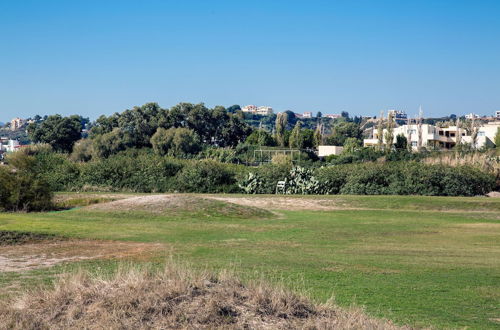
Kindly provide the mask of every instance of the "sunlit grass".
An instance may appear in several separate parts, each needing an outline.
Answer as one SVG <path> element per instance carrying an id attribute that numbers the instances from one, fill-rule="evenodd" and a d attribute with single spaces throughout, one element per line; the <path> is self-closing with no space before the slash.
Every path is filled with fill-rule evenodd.
<path id="1" fill-rule="evenodd" d="M 90 211 L 83 209 L 59 212 L 23 214 L 0 213 L 0 230 L 29 231 L 75 237 L 165 243 L 164 257 L 172 254 L 199 267 L 236 269 L 242 277 L 265 276 L 272 279 L 285 278 L 292 288 L 298 282 L 318 300 L 325 301 L 333 295 L 338 303 L 345 306 L 352 304 L 365 305 L 370 314 L 389 318 L 400 323 L 420 326 L 490 328 L 498 327 L 500 294 L 500 200 L 491 198 L 449 198 L 401 196 L 323 196 L 334 200 L 339 204 L 356 210 L 314 211 L 279 211 L 281 216 L 247 219 L 215 210 L 155 215 L 147 212 L 125 211 Z M 86 267 L 104 266 L 107 262 L 86 262 Z M 154 260 L 160 263 L 163 256 Z M 316 198 L 308 196 L 295 198 Z"/>

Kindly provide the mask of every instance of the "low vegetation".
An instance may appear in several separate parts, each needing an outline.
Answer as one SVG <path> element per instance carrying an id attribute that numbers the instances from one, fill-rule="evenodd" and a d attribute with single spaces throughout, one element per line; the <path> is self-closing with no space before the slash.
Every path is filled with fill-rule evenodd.
<path id="1" fill-rule="evenodd" d="M 332 296 L 340 307 L 365 306 L 367 315 L 393 320 L 396 324 L 420 327 L 489 329 L 498 328 L 499 289 L 497 284 L 500 273 L 498 236 L 500 232 L 500 200 L 496 198 L 476 197 L 376 196 L 338 195 L 334 196 L 258 195 L 168 195 L 160 199 L 155 195 L 113 194 L 108 197 L 122 199 L 59 212 L 35 213 L 0 213 L 0 230 L 29 232 L 69 237 L 69 242 L 83 240 L 78 249 L 105 241 L 109 251 L 102 260 L 88 259 L 78 262 L 78 252 L 71 254 L 71 263 L 67 265 L 58 264 L 46 269 L 38 268 L 22 273 L 0 273 L 1 288 L 10 297 L 19 296 L 26 280 L 33 285 L 58 279 L 60 274 L 83 268 L 91 272 L 112 272 L 117 263 L 110 257 L 120 254 L 117 250 L 120 244 L 145 244 L 140 256 L 129 255 L 134 265 L 149 264 L 161 265 L 171 256 L 190 263 L 196 271 L 207 269 L 215 271 L 232 268 L 245 283 L 264 278 L 273 285 L 280 283 L 297 292 L 306 291 L 315 303 L 326 303 Z M 99 247 L 81 256 L 97 256 L 103 248 Z M 70 193 L 68 197 L 84 198 L 85 194 Z M 71 246 L 55 247 L 59 251 L 67 251 Z M 42 305 L 33 304 L 38 310 L 46 311 Z M 89 197 L 100 195 L 103 199 L 108 195 L 91 193 Z M 50 296 L 55 292 L 48 289 L 45 296 Z M 144 253 L 153 250 L 152 244 L 156 246 L 154 254 Z M 92 288 L 98 288 L 91 282 L 85 282 Z M 117 297 L 118 290 L 109 297 Z M 63 318 L 74 316 L 63 314 Z"/>
<path id="2" fill-rule="evenodd" d="M 29 293 L 11 302 L 0 305 L 0 323 L 10 329 L 94 328 L 96 324 L 101 328 L 113 329 L 194 328 L 255 329 L 270 328 L 277 329 L 306 328 L 329 329 L 333 328 L 352 329 L 401 329 L 388 322 L 367 317 L 361 310 L 351 308 L 347 310 L 331 305 L 318 305 L 285 289 L 272 287 L 262 282 L 244 284 L 226 272 L 217 276 L 207 273 L 196 273 L 184 266 L 169 264 L 161 271 L 150 269 L 122 268 L 112 275 L 92 275 L 82 272 L 65 277 L 57 282 L 54 288 Z"/>

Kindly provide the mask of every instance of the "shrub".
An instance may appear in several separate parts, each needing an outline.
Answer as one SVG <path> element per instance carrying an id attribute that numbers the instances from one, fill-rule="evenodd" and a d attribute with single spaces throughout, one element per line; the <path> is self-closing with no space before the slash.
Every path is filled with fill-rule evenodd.
<path id="1" fill-rule="evenodd" d="M 376 163 L 348 164 L 321 168 L 317 172 L 317 178 L 324 187 L 324 192 L 335 194 L 385 194 L 418 195 L 461 196 L 468 196 L 483 195 L 493 189 L 495 185 L 495 177 L 489 174 L 468 166 L 452 167 L 437 165 L 431 165 L 415 162 L 389 162 L 387 163 Z"/>
<path id="2" fill-rule="evenodd" d="M 86 162 L 90 161 L 95 153 L 93 144 L 94 144 L 92 140 L 90 139 L 82 139 L 78 141 L 77 141 L 73 147 L 73 150 L 71 154 L 70 159 L 77 162 Z"/>
<path id="3" fill-rule="evenodd" d="M 184 157 L 187 155 L 194 154 L 200 151 L 201 144 L 199 136 L 192 129 L 182 128 L 172 128 L 166 129 L 162 128 L 158 128 L 156 132 L 151 139 L 151 143 L 155 152 L 156 153 L 161 156 L 168 155 L 180 157 Z"/>
<path id="4" fill-rule="evenodd" d="M 41 211 L 50 209 L 52 206 L 52 193 L 48 184 L 37 176 L 34 170 L 36 163 L 36 157 L 21 153 L 16 153 L 8 157 L 10 166 L 0 166 L 0 209 L 10 211 Z"/>
<path id="5" fill-rule="evenodd" d="M 236 184 L 236 172 L 233 165 L 221 163 L 213 160 L 205 159 L 207 160 L 195 161 L 190 161 L 178 174 L 176 178 L 176 187 L 179 191 L 186 192 L 212 193 L 223 192 L 235 192 L 239 190 Z"/>
<path id="6" fill-rule="evenodd" d="M 79 186 L 111 187 L 115 190 L 122 190 L 138 192 L 164 192 L 172 190 L 172 186 L 173 178 L 183 166 L 180 161 L 171 158 L 158 156 L 144 150 L 140 151 L 132 149 L 110 157 L 106 159 L 90 162 L 82 165 Z"/>

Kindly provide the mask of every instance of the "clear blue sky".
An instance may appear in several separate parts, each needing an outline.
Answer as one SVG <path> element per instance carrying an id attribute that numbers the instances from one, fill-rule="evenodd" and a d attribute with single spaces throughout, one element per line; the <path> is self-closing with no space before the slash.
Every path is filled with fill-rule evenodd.
<path id="1" fill-rule="evenodd" d="M 352 114 L 377 115 L 381 109 L 398 108 L 414 115 L 421 104 L 427 116 L 472 112 L 487 114 L 500 109 L 500 1 L 496 0 L 403 0 L 259 1 L 168 1 L 85 0 L 59 1 L 1 0 L 0 5 L 0 122 L 15 116 L 27 117 L 36 114 L 81 114 L 95 119 L 99 114 L 108 114 L 153 101 L 167 108 L 179 102 L 205 102 L 208 106 L 240 104 L 272 105 L 276 110 L 338 112 L 345 110 Z"/>

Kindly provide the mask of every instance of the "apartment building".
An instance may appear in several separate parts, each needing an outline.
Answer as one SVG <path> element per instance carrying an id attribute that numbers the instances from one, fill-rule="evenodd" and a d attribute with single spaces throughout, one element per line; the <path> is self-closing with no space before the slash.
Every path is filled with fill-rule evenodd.
<path id="1" fill-rule="evenodd" d="M 412 149 L 417 150 L 419 146 L 419 141 L 421 141 L 420 146 L 429 149 L 450 149 L 460 143 L 472 143 L 472 137 L 465 129 L 454 126 L 443 128 L 428 124 L 421 124 L 421 131 L 416 123 L 411 125 L 404 125 L 394 128 L 394 144 L 396 141 L 396 137 L 401 134 L 405 136 Z M 481 126 L 477 129 L 476 144 L 477 148 L 494 145 L 494 141 L 500 122 L 493 122 Z M 378 132 L 374 126 L 373 131 L 372 138 L 368 139 L 364 139 L 364 146 L 378 146 Z M 385 137 L 387 130 L 383 129 L 383 143 L 386 144 L 387 142 Z"/>
<path id="2" fill-rule="evenodd" d="M 10 129 L 13 131 L 17 130 L 22 127 L 25 123 L 25 120 L 21 118 L 18 117 L 11 120 L 11 124 Z"/>
<path id="3" fill-rule="evenodd" d="M 254 105 L 246 105 L 248 106 L 244 106 L 241 110 L 246 113 L 250 113 L 258 115 L 266 116 L 274 114 L 273 113 L 273 108 L 268 106 L 260 106 L 258 107 Z"/>

